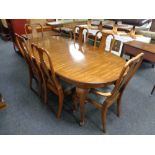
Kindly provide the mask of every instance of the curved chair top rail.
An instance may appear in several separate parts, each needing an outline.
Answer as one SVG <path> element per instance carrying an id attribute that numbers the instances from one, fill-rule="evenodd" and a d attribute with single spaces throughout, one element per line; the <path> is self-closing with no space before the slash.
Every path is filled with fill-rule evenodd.
<path id="1" fill-rule="evenodd" d="M 35 37 L 38 37 L 38 32 L 41 32 L 42 39 L 43 37 L 43 27 L 40 23 L 37 23 L 33 24 L 25 24 L 25 33 L 28 39 L 28 34 L 31 34 L 31 36 L 34 40 Z"/>

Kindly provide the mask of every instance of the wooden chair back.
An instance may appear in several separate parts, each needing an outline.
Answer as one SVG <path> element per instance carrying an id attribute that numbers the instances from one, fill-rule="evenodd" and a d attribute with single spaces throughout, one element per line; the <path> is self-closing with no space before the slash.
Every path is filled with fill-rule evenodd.
<path id="1" fill-rule="evenodd" d="M 111 93 L 111 96 L 106 99 L 108 101 L 114 101 L 114 98 L 115 100 L 118 96 L 119 95 L 122 93 L 123 93 L 124 90 L 130 80 L 133 76 L 140 66 L 142 62 L 144 54 L 142 53 L 141 53 L 135 57 L 131 59 L 125 64 L 124 68 L 123 68 L 118 80 L 117 80 L 114 88 Z M 112 103 L 110 102 L 106 102 L 110 104 Z"/>
<path id="2" fill-rule="evenodd" d="M 73 31 L 74 35 L 74 43 L 76 40 L 78 36 L 78 41 L 79 45 L 81 45 L 85 42 L 87 42 L 88 38 L 88 33 L 89 35 L 88 30 L 88 29 L 83 27 L 77 26 L 75 26 Z"/>
<path id="3" fill-rule="evenodd" d="M 106 33 L 99 31 L 98 31 L 95 36 L 94 47 L 98 46 L 97 45 L 97 41 L 100 41 L 99 48 L 99 49 L 104 50 L 105 50 L 107 45 L 107 41 L 108 37 L 112 37 L 112 38 L 109 44 L 110 44 L 109 52 L 111 52 L 115 41 L 114 37 L 115 38 L 113 34 Z M 99 36 L 100 34 L 100 38 Z"/>
<path id="4" fill-rule="evenodd" d="M 43 38 L 43 26 L 41 24 L 37 23 L 33 24 L 25 24 L 25 33 L 27 37 L 27 39 L 28 37 L 29 39 L 28 34 L 30 35 L 32 39 L 39 38 L 38 32 L 42 33 L 41 34 L 41 38 Z"/>
<path id="5" fill-rule="evenodd" d="M 115 22 L 112 29 L 113 34 L 118 34 L 118 26 L 117 22 Z"/>
<path id="6" fill-rule="evenodd" d="M 24 57 L 25 59 L 24 49 L 21 47 L 24 46 L 20 43 L 23 42 L 20 40 L 24 39 L 19 35 L 16 33 L 15 34 L 15 42 L 17 47 L 19 51 L 23 58 Z"/>
<path id="7" fill-rule="evenodd" d="M 33 54 L 31 49 L 29 48 L 28 47 L 28 42 L 26 42 L 26 41 L 23 37 L 18 35 L 19 34 L 16 34 L 16 38 L 18 43 L 19 49 L 21 49 L 22 53 L 23 51 L 24 57 L 24 58 L 29 68 L 29 70 L 31 73 L 32 74 L 37 76 L 41 76 L 40 70 L 37 64 L 37 62 Z"/>
<path id="8" fill-rule="evenodd" d="M 102 31 L 103 28 L 103 24 L 101 20 L 98 26 L 98 30 Z"/>
<path id="9" fill-rule="evenodd" d="M 21 36 L 15 33 L 16 44 L 23 57 L 27 60 L 25 61 L 30 61 L 30 54 L 31 56 L 30 51 L 30 49 L 29 51 L 27 46 L 28 44 L 24 38 L 24 37 Z"/>
<path id="10" fill-rule="evenodd" d="M 53 66 L 51 58 L 49 52 L 46 50 L 37 46 L 37 45 L 32 43 L 31 46 L 32 47 L 32 51 L 33 55 L 37 58 L 39 58 L 39 66 L 43 74 L 43 78 L 44 82 L 48 85 L 48 83 L 51 90 L 52 88 L 52 91 L 56 94 L 58 94 L 59 91 L 63 89 L 62 88 L 61 85 L 56 76 Z"/>

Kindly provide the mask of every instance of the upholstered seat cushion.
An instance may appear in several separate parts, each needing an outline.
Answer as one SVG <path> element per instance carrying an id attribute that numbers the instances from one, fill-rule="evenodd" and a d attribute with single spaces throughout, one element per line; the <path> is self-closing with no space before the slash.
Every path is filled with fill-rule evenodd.
<path id="1" fill-rule="evenodd" d="M 95 35 L 91 33 L 89 33 L 88 36 L 88 44 L 93 45 L 94 45 L 95 37 Z M 98 48 L 100 43 L 101 38 L 97 40 L 96 45 Z"/>
<path id="2" fill-rule="evenodd" d="M 65 81 L 61 79 L 60 82 L 62 86 L 64 92 L 67 92 L 75 88 L 75 85 L 70 84 Z"/>
<path id="3" fill-rule="evenodd" d="M 99 95 L 97 95 L 93 93 L 91 93 L 91 90 L 90 92 L 87 96 L 87 98 L 92 99 L 90 100 L 95 100 L 97 102 L 101 104 L 103 104 L 106 98 L 106 97 Z M 109 85 L 109 86 L 101 88 L 96 88 L 95 90 L 106 93 L 107 92 L 112 92 L 113 88 L 114 90 L 114 85 Z"/>

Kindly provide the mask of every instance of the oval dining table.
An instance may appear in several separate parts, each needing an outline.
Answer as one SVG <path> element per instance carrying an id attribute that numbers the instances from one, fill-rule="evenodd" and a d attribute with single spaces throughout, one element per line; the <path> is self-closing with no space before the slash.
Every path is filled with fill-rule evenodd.
<path id="1" fill-rule="evenodd" d="M 32 41 L 31 39 L 29 40 L 31 44 L 33 42 L 46 49 L 49 53 L 50 54 L 54 69 L 57 76 L 61 78 L 67 82 L 76 86 L 76 93 L 79 98 L 80 108 L 80 126 L 84 125 L 84 110 L 85 100 L 90 88 L 95 88 L 104 87 L 108 85 L 112 84 L 118 79 L 122 69 L 125 64 L 125 60 L 124 59 L 109 52 L 105 52 L 104 50 L 100 50 L 96 47 L 91 46 L 93 45 L 84 44 L 80 49 L 78 43 L 74 43 L 73 39 L 63 37 L 61 36 L 49 36 L 42 39 L 37 39 Z"/>

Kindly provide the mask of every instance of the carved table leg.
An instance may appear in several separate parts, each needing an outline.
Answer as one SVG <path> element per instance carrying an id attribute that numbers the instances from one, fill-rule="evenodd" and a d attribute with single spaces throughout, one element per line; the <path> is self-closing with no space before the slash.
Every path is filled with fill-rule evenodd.
<path id="1" fill-rule="evenodd" d="M 79 97 L 80 105 L 80 125 L 83 126 L 84 124 L 85 115 L 85 111 L 84 107 L 86 96 L 88 92 L 88 89 L 82 88 L 76 88 L 76 92 L 78 97 Z"/>

